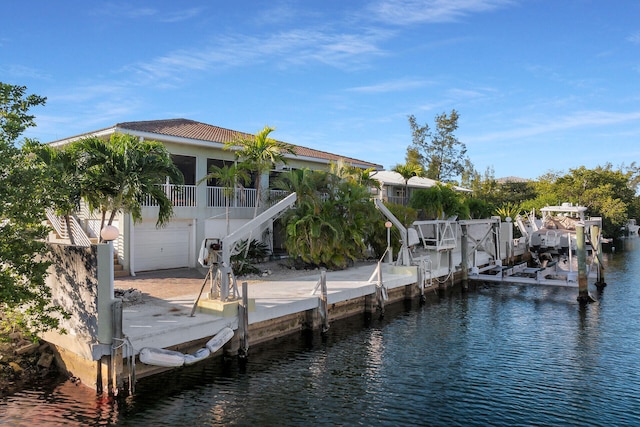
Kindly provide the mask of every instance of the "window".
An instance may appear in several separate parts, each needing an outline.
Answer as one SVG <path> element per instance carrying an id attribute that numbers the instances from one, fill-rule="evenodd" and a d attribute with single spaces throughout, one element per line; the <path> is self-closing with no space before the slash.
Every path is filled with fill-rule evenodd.
<path id="1" fill-rule="evenodd" d="M 196 157 L 191 156 L 187 156 L 172 154 L 171 157 L 174 164 L 182 173 L 184 177 L 184 185 L 196 185 Z"/>

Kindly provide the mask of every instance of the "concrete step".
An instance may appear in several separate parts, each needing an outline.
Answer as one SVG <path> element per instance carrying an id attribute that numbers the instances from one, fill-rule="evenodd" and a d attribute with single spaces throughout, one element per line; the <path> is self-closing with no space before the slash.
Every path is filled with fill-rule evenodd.
<path id="1" fill-rule="evenodd" d="M 128 270 L 122 270 L 124 269 L 116 270 L 114 268 L 114 277 L 125 277 L 130 276 L 130 274 Z"/>

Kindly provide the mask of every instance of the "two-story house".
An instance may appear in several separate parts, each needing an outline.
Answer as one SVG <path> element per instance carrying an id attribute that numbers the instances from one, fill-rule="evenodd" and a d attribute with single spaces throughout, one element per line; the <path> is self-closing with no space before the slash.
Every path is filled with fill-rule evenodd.
<path id="1" fill-rule="evenodd" d="M 184 175 L 184 185 L 177 186 L 169 182 L 162 184 L 174 205 L 174 218 L 164 227 L 156 228 L 157 208 L 149 202 L 143 204 L 143 221 L 134 224 L 129 214 L 119 215 L 116 225 L 121 234 L 115 243 L 119 261 L 130 274 L 143 271 L 197 266 L 197 257 L 201 242 L 206 238 L 223 238 L 226 234 L 226 205 L 222 187 L 211 181 L 199 183 L 207 174 L 211 165 L 221 166 L 235 160 L 235 151 L 224 149 L 224 143 L 239 138 L 252 138 L 252 135 L 186 119 L 171 119 L 120 123 L 115 126 L 51 142 L 51 146 L 61 146 L 84 137 L 95 136 L 107 139 L 114 133 L 124 133 L 133 135 L 142 139 L 162 142 L 171 154 L 174 163 Z M 295 154 L 286 154 L 287 165 L 278 165 L 270 174 L 252 179 L 261 179 L 261 185 L 268 189 L 268 183 L 276 174 L 285 170 L 308 168 L 316 170 L 328 170 L 331 163 L 341 160 L 356 167 L 382 169 L 381 165 L 292 144 Z M 256 188 L 252 185 L 236 191 L 236 196 L 231 200 L 230 215 L 231 232 L 253 217 L 256 200 Z M 281 240 L 277 225 L 270 224 L 251 238 L 269 242 L 273 250 L 281 249 Z M 98 236 L 100 223 L 98 215 L 85 210 L 79 213 L 79 218 L 90 236 Z"/>
<path id="2" fill-rule="evenodd" d="M 393 171 L 379 170 L 371 173 L 371 177 L 380 183 L 380 189 L 373 189 L 376 198 L 391 203 L 406 205 L 410 199 L 413 192 L 422 189 L 428 189 L 440 183 L 430 178 L 413 176 L 407 182 L 400 173 Z M 453 186 L 454 190 L 461 192 L 471 192 L 471 190 L 457 186 Z"/>

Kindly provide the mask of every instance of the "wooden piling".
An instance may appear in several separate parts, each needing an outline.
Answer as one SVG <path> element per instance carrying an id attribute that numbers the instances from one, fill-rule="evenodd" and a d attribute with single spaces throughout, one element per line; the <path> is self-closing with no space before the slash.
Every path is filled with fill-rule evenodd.
<path id="1" fill-rule="evenodd" d="M 321 292 L 320 299 L 320 313 L 322 324 L 322 334 L 326 333 L 329 329 L 328 308 L 327 286 L 326 281 L 326 270 L 322 268 L 321 272 L 320 283 Z"/>
<path id="2" fill-rule="evenodd" d="M 576 225 L 576 246 L 578 266 L 578 285 L 579 293 L 577 298 L 579 302 L 584 303 L 592 302 L 596 301 L 590 296 L 588 289 L 588 280 L 586 270 L 586 250 L 585 241 L 584 224 L 581 223 Z M 571 252 L 571 247 L 568 248 Z"/>
<path id="3" fill-rule="evenodd" d="M 603 289 L 606 285 L 604 277 L 604 266 L 602 260 L 602 254 L 601 231 L 599 225 L 592 225 L 590 235 L 591 233 L 591 240 L 592 244 L 593 256 L 595 257 L 594 262 L 597 268 L 597 279 L 595 284 L 598 289 Z"/>
<path id="4" fill-rule="evenodd" d="M 246 358 L 248 356 L 249 342 L 248 332 L 249 328 L 248 315 L 249 311 L 248 284 L 246 281 L 242 283 L 242 298 L 238 306 L 238 322 L 239 348 L 238 356 L 242 359 Z"/>

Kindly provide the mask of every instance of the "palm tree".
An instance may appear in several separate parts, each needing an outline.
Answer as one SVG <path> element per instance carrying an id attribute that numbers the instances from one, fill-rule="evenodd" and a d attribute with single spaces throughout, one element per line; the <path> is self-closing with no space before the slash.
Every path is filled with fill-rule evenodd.
<path id="1" fill-rule="evenodd" d="M 172 161 L 169 153 L 161 142 L 153 141 L 140 141 L 136 136 L 116 133 L 107 141 L 94 137 L 85 138 L 74 143 L 74 149 L 78 151 L 83 171 L 82 194 L 91 209 L 98 209 L 102 212 L 101 229 L 107 224 L 111 225 L 118 212 L 130 213 L 135 223 L 142 219 L 141 208 L 143 200 L 148 196 L 160 206 L 156 226 L 160 227 L 170 220 L 173 213 L 172 202 L 161 186 L 167 179 L 176 184 L 182 184 L 184 180 L 182 174 Z M 106 213 L 110 211 L 110 218 L 106 220 Z"/>
<path id="2" fill-rule="evenodd" d="M 223 192 L 225 199 L 226 229 L 226 234 L 230 234 L 230 224 L 229 215 L 230 201 L 234 198 L 236 188 L 242 188 L 243 184 L 250 182 L 250 177 L 244 165 L 236 163 L 232 164 L 225 164 L 221 167 L 214 165 L 210 166 L 209 172 L 210 173 L 197 182 L 199 184 L 204 181 L 211 180 L 217 180 L 219 184 L 223 186 Z"/>
<path id="3" fill-rule="evenodd" d="M 375 188 L 379 190 L 381 186 L 380 182 L 372 177 L 371 173 L 377 169 L 373 168 L 362 169 L 351 164 L 345 164 L 343 158 L 334 163 L 332 162 L 330 166 L 330 172 L 341 178 L 363 186 L 368 189 Z"/>
<path id="4" fill-rule="evenodd" d="M 240 137 L 232 141 L 225 143 L 225 149 L 236 149 L 236 157 L 247 164 L 257 174 L 256 181 L 256 201 L 254 211 L 254 219 L 257 215 L 258 209 L 262 197 L 261 178 L 263 174 L 269 171 L 277 164 L 286 163 L 285 153 L 295 154 L 294 148 L 289 144 L 269 138 L 269 134 L 276 129 L 266 126 L 254 136 L 249 138 Z"/>
<path id="5" fill-rule="evenodd" d="M 47 177 L 50 181 L 49 189 L 47 194 L 55 211 L 56 215 L 63 216 L 69 233 L 69 238 L 72 245 L 75 244 L 74 234 L 71 230 L 71 215 L 79 208 L 81 199 L 80 175 L 75 152 L 68 147 L 55 148 L 48 145 L 44 145 L 32 140 L 27 140 L 24 150 L 35 155 L 39 161 L 46 165 Z"/>
<path id="6" fill-rule="evenodd" d="M 418 164 L 412 163 L 407 163 L 405 164 L 398 164 L 393 167 L 392 171 L 399 173 L 403 177 L 405 185 L 404 193 L 405 199 L 405 206 L 408 201 L 408 182 L 411 177 L 416 176 L 424 176 L 424 170 L 422 166 Z"/>

